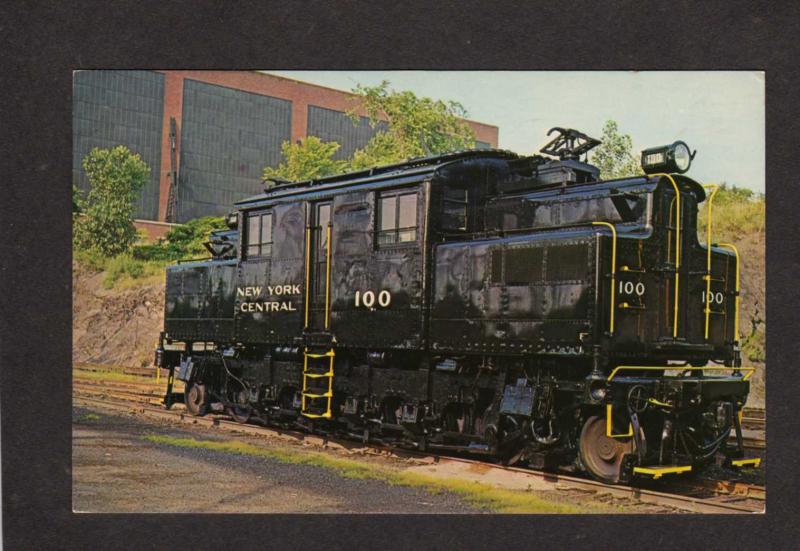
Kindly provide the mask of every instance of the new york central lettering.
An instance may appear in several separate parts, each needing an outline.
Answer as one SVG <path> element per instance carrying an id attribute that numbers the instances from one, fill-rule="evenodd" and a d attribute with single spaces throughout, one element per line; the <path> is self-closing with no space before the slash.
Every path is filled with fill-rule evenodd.
<path id="1" fill-rule="evenodd" d="M 251 286 L 237 287 L 236 293 L 237 298 L 245 298 L 240 302 L 239 309 L 243 312 L 295 312 L 297 309 L 293 301 L 289 300 L 278 301 L 274 300 L 265 300 L 259 301 L 246 299 L 260 297 L 265 289 L 268 298 L 272 298 L 276 296 L 297 295 L 301 294 L 301 286 L 297 284 L 286 284 L 284 285 Z"/>
<path id="2" fill-rule="evenodd" d="M 264 301 L 265 302 L 244 302 L 240 304 L 240 310 L 243 312 L 269 312 L 292 311 L 297 311 L 294 305 L 291 301 L 277 302 L 279 301 L 272 301 L 268 302 Z"/>
<path id="3" fill-rule="evenodd" d="M 301 293 L 300 286 L 299 284 L 284 284 L 286 285 L 266 286 L 268 296 L 269 295 L 296 295 Z M 261 286 L 247 286 L 243 287 L 237 287 L 237 296 L 250 297 L 260 296 L 261 292 L 265 288 Z"/>

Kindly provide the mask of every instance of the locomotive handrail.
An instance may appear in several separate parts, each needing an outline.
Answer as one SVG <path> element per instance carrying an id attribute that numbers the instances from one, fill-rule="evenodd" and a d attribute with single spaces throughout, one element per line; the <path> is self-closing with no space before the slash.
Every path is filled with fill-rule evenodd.
<path id="1" fill-rule="evenodd" d="M 615 325 L 615 300 L 616 278 L 616 259 L 617 237 L 616 227 L 611 223 L 599 221 L 594 221 L 591 225 L 598 225 L 610 228 L 612 235 L 612 256 L 611 279 L 611 294 L 610 301 L 611 305 L 610 310 L 610 327 L 609 334 L 613 336 Z"/>
<path id="2" fill-rule="evenodd" d="M 331 253 L 332 245 L 331 241 L 332 225 L 329 223 L 326 230 L 326 278 L 325 301 L 325 319 L 324 326 L 326 330 L 329 328 L 329 317 L 330 303 L 329 299 L 330 291 L 331 267 Z"/>
<path id="3" fill-rule="evenodd" d="M 698 367 L 688 366 L 676 366 L 618 366 L 612 370 L 611 374 L 607 378 L 608 382 L 612 381 L 618 372 L 628 370 L 643 370 L 656 371 L 669 370 L 692 371 L 714 371 L 731 370 L 735 372 L 742 371 L 746 371 L 741 379 L 745 381 L 749 379 L 755 371 L 756 367 L 735 367 L 713 366 L 702 366 Z"/>
<path id="4" fill-rule="evenodd" d="M 675 269 L 675 294 L 674 305 L 673 328 L 673 338 L 677 338 L 678 328 L 679 296 L 679 273 L 681 253 L 680 238 L 681 222 L 681 214 L 682 216 L 680 197 L 680 191 L 677 184 L 672 176 L 666 173 L 657 173 L 651 175 L 655 177 L 666 177 L 672 185 L 676 194 L 675 200 L 676 204 L 676 239 L 675 250 L 676 254 Z"/>
<path id="5" fill-rule="evenodd" d="M 707 243 L 707 267 L 705 279 L 706 279 L 705 314 L 705 322 L 704 337 L 707 341 L 709 337 L 709 326 L 711 310 L 711 282 L 712 238 L 712 203 L 715 195 L 719 189 L 719 185 L 715 184 L 705 184 L 703 188 L 713 188 L 707 199 L 707 210 L 708 208 L 706 233 Z"/>
<path id="6" fill-rule="evenodd" d="M 307 225 L 306 232 L 306 257 L 305 292 L 305 310 L 304 327 L 309 328 L 309 305 L 310 283 L 310 267 L 311 245 L 311 227 Z"/>
<path id="7" fill-rule="evenodd" d="M 613 434 L 613 404 L 609 403 L 606 407 L 606 436 L 612 438 L 627 438 L 633 436 L 634 432 L 632 423 L 629 423 L 629 429 L 627 433 Z"/>
<path id="8" fill-rule="evenodd" d="M 719 243 L 717 246 L 733 250 L 736 262 L 735 291 L 735 302 L 734 332 L 735 342 L 739 343 L 739 317 L 740 295 L 740 259 L 738 250 L 736 246 L 730 243 Z"/>

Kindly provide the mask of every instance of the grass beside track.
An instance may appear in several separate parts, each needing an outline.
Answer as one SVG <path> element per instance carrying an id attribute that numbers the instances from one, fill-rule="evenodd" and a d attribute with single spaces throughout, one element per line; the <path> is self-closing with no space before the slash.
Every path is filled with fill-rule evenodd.
<path id="1" fill-rule="evenodd" d="M 239 441 L 229 441 L 203 440 L 156 435 L 150 435 L 142 438 L 152 443 L 187 448 L 203 449 L 226 453 L 272 459 L 286 464 L 309 465 L 327 469 L 345 478 L 375 480 L 393 485 L 420 488 L 430 493 L 451 492 L 458 495 L 472 505 L 501 513 L 548 513 L 556 514 L 624 512 L 623 508 L 615 507 L 602 508 L 594 506 L 579 507 L 574 505 L 547 501 L 530 492 L 499 489 L 487 484 L 454 479 L 441 479 L 428 475 L 385 467 L 347 458 L 335 457 L 324 453 L 275 448 L 267 449 Z"/>

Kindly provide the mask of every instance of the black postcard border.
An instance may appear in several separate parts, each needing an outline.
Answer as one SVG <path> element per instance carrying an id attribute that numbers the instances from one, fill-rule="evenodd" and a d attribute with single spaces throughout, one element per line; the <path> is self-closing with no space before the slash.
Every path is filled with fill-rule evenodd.
<path id="1" fill-rule="evenodd" d="M 0 242 L 0 405 L 2 409 L 2 532 L 8 549 L 267 548 L 385 549 L 534 548 L 684 548 L 782 549 L 797 546 L 798 469 L 797 375 L 791 360 L 800 356 L 793 323 L 798 304 L 795 272 L 798 268 L 796 165 L 798 128 L 796 42 L 800 10 L 789 2 L 570 2 L 485 2 L 463 1 L 374 3 L 338 2 L 139 2 L 5 3 L 0 9 L 4 43 L 0 138 L 4 170 L 0 207 L 3 238 Z M 315 515 L 182 515 L 164 514 L 92 515 L 71 513 L 71 374 L 71 194 L 71 71 L 78 68 L 217 69 L 638 70 L 762 70 L 766 72 L 767 262 L 769 450 L 767 514 L 747 516 Z"/>

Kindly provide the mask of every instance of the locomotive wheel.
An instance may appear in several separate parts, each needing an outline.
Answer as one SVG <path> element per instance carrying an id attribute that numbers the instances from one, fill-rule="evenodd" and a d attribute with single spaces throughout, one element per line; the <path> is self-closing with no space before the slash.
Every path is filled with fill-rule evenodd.
<path id="1" fill-rule="evenodd" d="M 248 423 L 252 414 L 252 409 L 247 403 L 247 392 L 243 390 L 233 395 L 235 403 L 225 409 L 227 413 L 236 423 L 244 424 Z"/>
<path id="2" fill-rule="evenodd" d="M 594 416 L 586 420 L 581 432 L 579 445 L 581 462 L 592 477 L 606 483 L 617 484 L 620 480 L 620 476 L 622 461 L 625 454 L 634 452 L 634 438 L 611 438 L 606 435 L 606 419 Z"/>
<path id="3" fill-rule="evenodd" d="M 209 406 L 209 402 L 207 390 L 205 385 L 201 383 L 188 383 L 184 392 L 184 401 L 188 412 L 194 416 L 203 416 L 208 412 Z"/>
<path id="4" fill-rule="evenodd" d="M 525 447 L 519 447 L 519 449 L 509 454 L 505 454 L 501 459 L 501 464 L 504 466 L 511 466 L 515 465 L 519 462 L 523 455 L 525 451 Z"/>
<path id="5" fill-rule="evenodd" d="M 252 412 L 249 406 L 236 405 L 226 408 L 226 411 L 231 418 L 238 423 L 243 424 L 248 423 L 251 417 Z"/>

